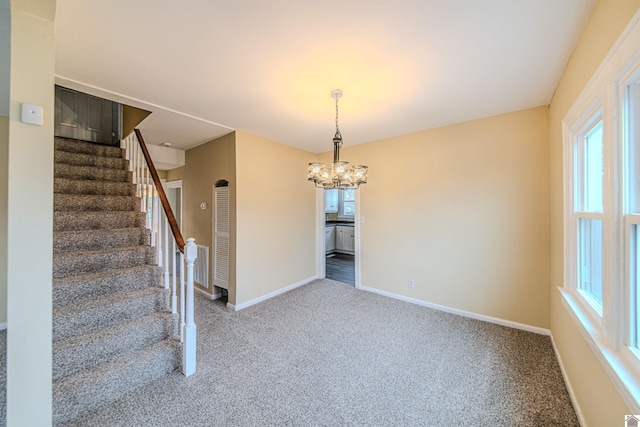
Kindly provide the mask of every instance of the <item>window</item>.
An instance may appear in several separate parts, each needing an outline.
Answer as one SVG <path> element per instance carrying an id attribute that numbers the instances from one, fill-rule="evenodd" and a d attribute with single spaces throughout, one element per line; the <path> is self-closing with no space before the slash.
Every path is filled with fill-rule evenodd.
<path id="1" fill-rule="evenodd" d="M 577 135 L 574 147 L 575 171 L 573 226 L 577 227 L 576 239 L 577 255 L 577 287 L 582 293 L 587 302 L 601 315 L 602 311 L 603 224 L 604 217 L 603 204 L 604 167 L 603 132 L 603 124 L 600 111 L 595 116 L 591 117 Z"/>
<path id="2" fill-rule="evenodd" d="M 640 181 L 640 71 L 637 78 L 625 87 L 623 94 L 623 149 L 625 170 L 623 176 L 624 224 L 623 228 L 625 251 L 625 259 L 629 296 L 629 327 L 628 333 L 629 347 L 636 356 L 640 356 Z"/>
<path id="3" fill-rule="evenodd" d="M 565 283 L 561 291 L 565 305 L 627 405 L 635 413 L 640 413 L 640 12 L 625 32 L 563 120 L 565 203 L 564 207 L 565 253 Z"/>
<path id="4" fill-rule="evenodd" d="M 350 188 L 339 190 L 339 212 L 338 214 L 339 218 L 353 219 L 355 214 L 355 189 Z"/>

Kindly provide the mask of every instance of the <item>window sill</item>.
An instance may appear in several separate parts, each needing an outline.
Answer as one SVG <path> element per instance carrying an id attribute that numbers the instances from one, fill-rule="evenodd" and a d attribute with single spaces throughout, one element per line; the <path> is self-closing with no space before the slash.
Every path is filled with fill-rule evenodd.
<path id="1" fill-rule="evenodd" d="M 561 287 L 557 287 L 562 297 L 562 303 L 569 313 L 586 341 L 589 345 L 615 387 L 632 413 L 640 414 L 640 372 L 636 366 L 637 361 L 630 360 L 631 358 L 609 344 L 601 325 L 572 292 Z"/>

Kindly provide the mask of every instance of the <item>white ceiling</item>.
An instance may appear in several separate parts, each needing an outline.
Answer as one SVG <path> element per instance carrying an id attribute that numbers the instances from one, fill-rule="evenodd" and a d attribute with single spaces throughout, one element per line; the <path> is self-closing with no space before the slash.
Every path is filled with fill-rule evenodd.
<path id="1" fill-rule="evenodd" d="M 297 0 L 209 0 L 58 0 L 56 14 L 56 73 L 58 82 L 155 112 L 141 126 L 149 143 L 171 142 L 174 148 L 189 148 L 237 129 L 316 153 L 332 150 L 335 106 L 329 92 L 337 87 L 345 92 L 340 102 L 340 127 L 346 146 L 498 114 L 548 104 L 569 57 L 596 0 Z"/>

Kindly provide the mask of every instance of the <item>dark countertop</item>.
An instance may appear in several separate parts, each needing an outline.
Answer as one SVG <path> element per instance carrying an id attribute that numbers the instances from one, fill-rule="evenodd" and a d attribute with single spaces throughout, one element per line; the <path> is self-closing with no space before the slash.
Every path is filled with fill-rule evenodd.
<path id="1" fill-rule="evenodd" d="M 354 222 L 340 221 L 326 221 L 325 226 L 331 226 L 335 225 L 346 226 L 354 226 Z"/>

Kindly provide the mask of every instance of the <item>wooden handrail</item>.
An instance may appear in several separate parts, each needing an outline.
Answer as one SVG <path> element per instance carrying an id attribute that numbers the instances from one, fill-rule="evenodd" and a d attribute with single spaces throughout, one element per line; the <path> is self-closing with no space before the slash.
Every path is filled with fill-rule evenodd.
<path id="1" fill-rule="evenodd" d="M 133 129 L 136 135 L 141 149 L 152 177 L 153 181 L 158 192 L 158 195 L 166 215 L 173 235 L 180 251 L 180 252 L 184 253 L 185 242 L 164 190 L 156 170 L 141 133 L 139 129 Z"/>

